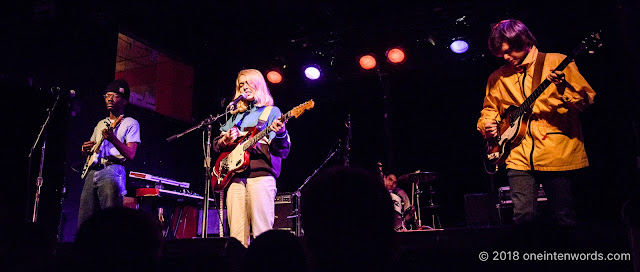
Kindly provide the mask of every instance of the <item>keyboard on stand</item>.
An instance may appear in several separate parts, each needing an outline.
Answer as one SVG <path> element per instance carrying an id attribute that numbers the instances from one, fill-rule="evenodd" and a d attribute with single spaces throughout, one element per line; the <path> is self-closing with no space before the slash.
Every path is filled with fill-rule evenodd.
<path id="1" fill-rule="evenodd" d="M 179 182 L 171 179 L 160 177 L 145 173 L 131 171 L 128 177 L 150 181 L 144 187 L 136 189 L 136 196 L 138 209 L 147 211 L 153 214 L 157 214 L 159 220 L 163 226 L 163 233 L 166 239 L 190 239 L 197 236 L 197 230 L 199 213 L 204 197 L 196 193 L 189 190 L 190 184 L 185 182 Z M 215 200 L 209 197 L 209 201 L 215 201 Z"/>

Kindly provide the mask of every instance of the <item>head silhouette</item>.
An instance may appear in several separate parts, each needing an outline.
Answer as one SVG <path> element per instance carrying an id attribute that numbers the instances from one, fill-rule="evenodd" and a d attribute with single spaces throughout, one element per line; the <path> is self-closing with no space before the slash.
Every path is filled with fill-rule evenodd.
<path id="1" fill-rule="evenodd" d="M 82 224 L 76 236 L 75 246 L 80 268 L 88 268 L 93 271 L 144 271 L 156 269 L 162 245 L 162 234 L 159 221 L 151 215 L 138 210 L 126 208 L 111 208 L 100 211 Z"/>
<path id="2" fill-rule="evenodd" d="M 381 182 L 379 177 L 364 170 L 356 168 L 337 167 L 328 169 L 310 181 L 303 190 L 301 197 L 301 210 L 304 235 L 311 257 L 313 267 L 322 270 L 345 271 L 380 271 L 386 269 L 391 260 L 393 231 L 393 209 L 389 193 Z"/>
<path id="3" fill-rule="evenodd" d="M 290 232 L 285 230 L 270 230 L 261 234 L 252 241 L 246 252 L 246 271 L 262 271 L 266 272 L 277 271 L 296 271 L 303 272 L 308 270 L 306 259 L 303 248 L 298 238 Z"/>

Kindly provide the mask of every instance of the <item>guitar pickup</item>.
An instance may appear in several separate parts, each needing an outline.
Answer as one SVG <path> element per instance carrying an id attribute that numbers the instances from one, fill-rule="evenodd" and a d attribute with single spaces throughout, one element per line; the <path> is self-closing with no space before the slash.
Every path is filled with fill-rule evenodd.
<path id="1" fill-rule="evenodd" d="M 495 153 L 487 154 L 487 158 L 490 160 L 495 160 L 499 158 L 499 152 L 493 152 Z"/>

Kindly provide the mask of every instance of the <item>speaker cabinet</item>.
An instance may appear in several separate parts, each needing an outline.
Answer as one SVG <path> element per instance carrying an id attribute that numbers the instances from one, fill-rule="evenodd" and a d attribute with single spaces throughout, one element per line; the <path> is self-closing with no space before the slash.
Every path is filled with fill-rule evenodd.
<path id="1" fill-rule="evenodd" d="M 489 212 L 488 214 L 490 205 L 489 203 L 487 194 L 464 194 L 465 204 L 465 210 L 467 225 L 471 227 L 485 227 L 490 225 Z"/>
<path id="2" fill-rule="evenodd" d="M 295 229 L 294 222 L 293 218 L 288 218 L 293 215 L 294 207 L 293 202 L 292 193 L 277 193 L 275 200 L 275 217 L 273 229 L 285 230 L 293 232 Z"/>

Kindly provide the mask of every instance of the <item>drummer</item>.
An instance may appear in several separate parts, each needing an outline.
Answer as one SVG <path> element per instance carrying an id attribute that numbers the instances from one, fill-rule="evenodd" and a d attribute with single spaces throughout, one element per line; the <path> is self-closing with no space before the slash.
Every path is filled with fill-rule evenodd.
<path id="1" fill-rule="evenodd" d="M 409 198 L 405 191 L 397 187 L 397 183 L 398 183 L 396 175 L 390 172 L 384 174 L 384 182 L 385 186 L 390 193 L 393 203 L 395 214 L 395 231 L 401 231 L 406 230 L 410 228 L 406 223 L 412 216 L 413 207 L 410 202 Z"/>

